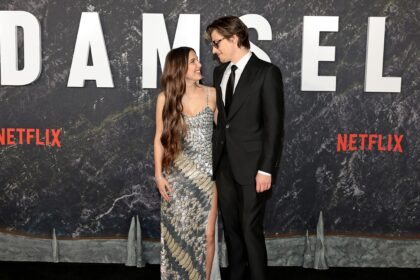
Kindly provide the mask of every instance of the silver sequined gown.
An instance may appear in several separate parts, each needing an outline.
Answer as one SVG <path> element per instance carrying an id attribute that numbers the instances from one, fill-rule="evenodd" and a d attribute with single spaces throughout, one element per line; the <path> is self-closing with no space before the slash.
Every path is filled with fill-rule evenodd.
<path id="1" fill-rule="evenodd" d="M 161 279 L 205 279 L 206 273 L 206 229 L 213 196 L 216 188 L 215 183 L 211 180 L 212 170 L 212 145 L 211 141 L 213 128 L 213 112 L 208 105 L 195 116 L 183 116 L 187 126 L 187 135 L 183 142 L 183 150 L 175 161 L 170 173 L 166 175 L 172 189 L 170 202 L 161 201 Z M 216 247 L 211 279 L 220 279 L 218 259 L 217 240 Z"/>

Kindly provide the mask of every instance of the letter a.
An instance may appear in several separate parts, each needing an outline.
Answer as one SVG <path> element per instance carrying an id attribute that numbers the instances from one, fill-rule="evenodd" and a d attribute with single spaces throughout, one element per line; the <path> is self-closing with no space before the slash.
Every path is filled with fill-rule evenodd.
<path id="1" fill-rule="evenodd" d="M 114 87 L 106 48 L 99 16 L 97 12 L 83 12 L 81 17 L 71 68 L 67 87 L 83 87 L 85 80 L 95 80 L 97 84 L 97 87 L 106 87 L 104 88 Z M 91 51 L 93 65 L 91 66 L 87 65 L 88 61 L 89 51 Z"/>

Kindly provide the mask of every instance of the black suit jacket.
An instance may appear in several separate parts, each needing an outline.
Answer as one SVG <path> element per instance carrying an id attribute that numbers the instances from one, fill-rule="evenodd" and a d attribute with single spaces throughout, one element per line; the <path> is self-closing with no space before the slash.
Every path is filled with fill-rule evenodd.
<path id="1" fill-rule="evenodd" d="M 213 177 L 216 178 L 223 149 L 226 150 L 235 180 L 241 185 L 255 184 L 255 177 L 259 169 L 272 175 L 272 182 L 274 183 L 281 155 L 283 132 L 283 117 L 284 113 L 283 88 L 281 72 L 277 66 L 259 59 L 253 53 L 241 75 L 235 90 L 229 114 L 225 113 L 220 84 L 224 73 L 229 63 L 221 64 L 214 69 L 213 82 L 217 92 L 217 101 L 218 115 L 217 124 L 213 138 Z"/>

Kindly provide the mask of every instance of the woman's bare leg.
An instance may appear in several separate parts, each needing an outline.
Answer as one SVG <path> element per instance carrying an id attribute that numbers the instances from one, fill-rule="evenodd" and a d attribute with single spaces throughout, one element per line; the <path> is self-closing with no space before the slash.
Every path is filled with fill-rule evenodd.
<path id="1" fill-rule="evenodd" d="M 206 280 L 209 280 L 211 275 L 213 260 L 215 252 L 215 234 L 217 234 L 217 229 L 216 231 L 215 226 L 217 218 L 217 191 L 215 190 L 214 194 L 212 199 L 207 228 L 206 235 L 207 246 L 206 265 Z"/>

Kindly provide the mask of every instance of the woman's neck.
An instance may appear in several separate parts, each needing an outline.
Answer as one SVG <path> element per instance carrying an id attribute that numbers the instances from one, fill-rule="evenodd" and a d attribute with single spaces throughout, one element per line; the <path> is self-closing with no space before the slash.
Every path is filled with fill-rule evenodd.
<path id="1" fill-rule="evenodd" d="M 198 86 L 197 82 L 193 81 L 195 82 L 188 82 L 187 80 L 186 85 L 186 90 L 185 94 L 192 95 L 190 94 L 195 94 L 196 90 L 197 90 Z"/>

